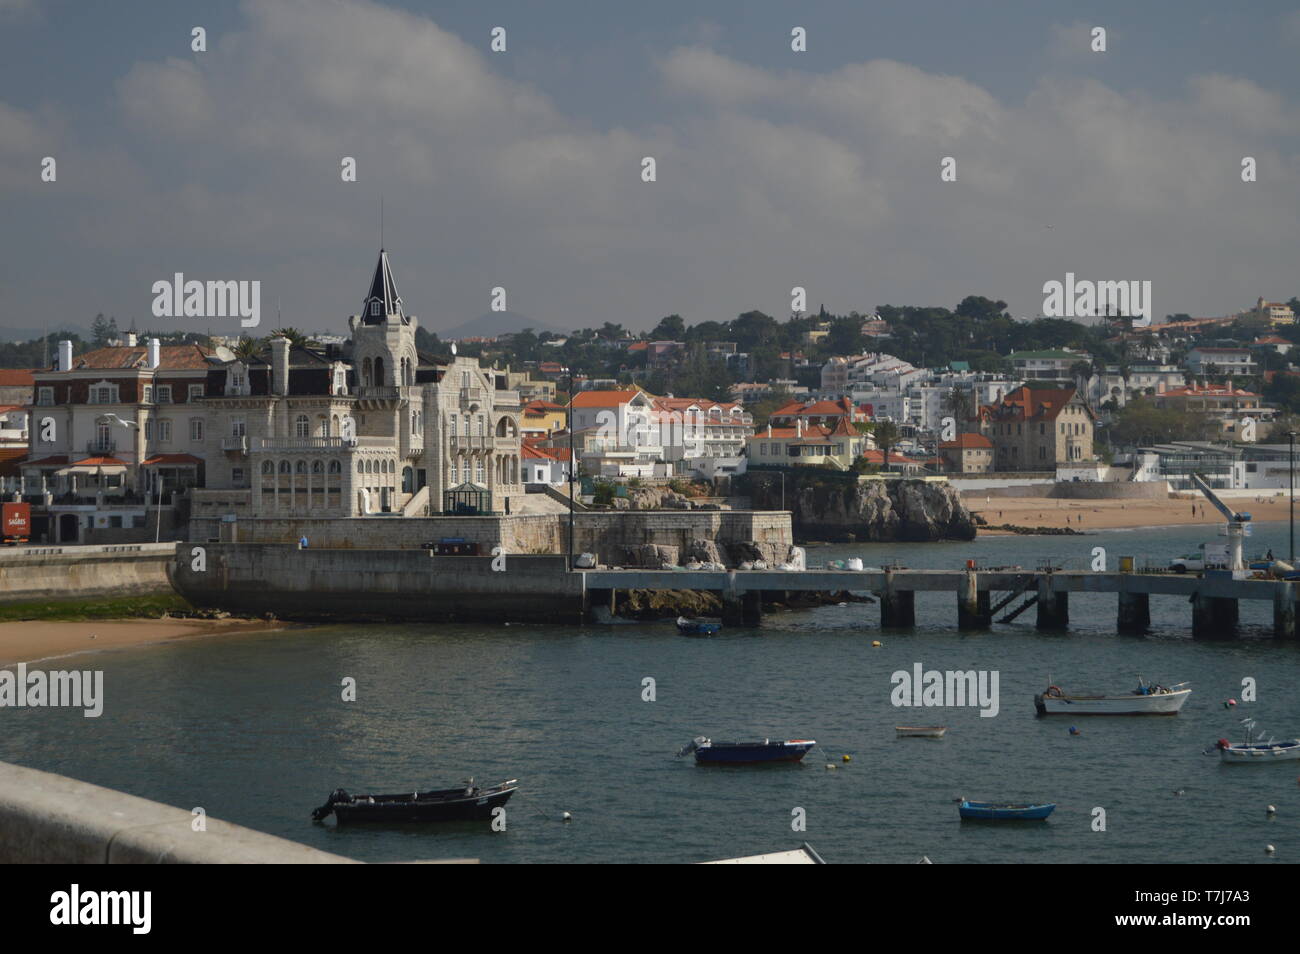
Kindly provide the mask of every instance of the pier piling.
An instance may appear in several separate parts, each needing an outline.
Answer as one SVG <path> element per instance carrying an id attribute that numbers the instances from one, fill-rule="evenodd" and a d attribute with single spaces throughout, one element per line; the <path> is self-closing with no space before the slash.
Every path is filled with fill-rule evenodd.
<path id="1" fill-rule="evenodd" d="M 990 591 L 978 589 L 977 571 L 966 570 L 960 580 L 958 590 L 958 626 L 960 630 L 972 630 L 987 629 L 991 627 L 992 617 Z"/>
<path id="2" fill-rule="evenodd" d="M 1192 636 L 1198 639 L 1222 639 L 1233 638 L 1236 634 L 1238 619 L 1238 600 L 1233 598 L 1215 597 L 1204 596 L 1198 592 L 1192 597 L 1193 617 Z"/>
<path id="3" fill-rule="evenodd" d="M 1296 618 L 1297 614 L 1296 599 L 1296 587 L 1294 583 L 1287 582 L 1277 584 L 1274 594 L 1274 637 L 1281 639 L 1296 639 Z"/>
<path id="4" fill-rule="evenodd" d="M 1052 574 L 1048 573 L 1039 576 L 1037 582 L 1037 628 L 1041 630 L 1058 630 L 1067 628 L 1069 620 L 1069 594 L 1065 591 L 1055 591 L 1052 586 Z"/>
<path id="5" fill-rule="evenodd" d="M 1118 597 L 1117 631 L 1122 634 L 1144 634 L 1150 629 L 1150 594 L 1120 591 Z"/>
<path id="6" fill-rule="evenodd" d="M 915 626 L 915 592 L 910 590 L 901 590 L 896 587 L 892 571 L 886 569 L 884 587 L 878 594 L 880 602 L 881 628 L 909 628 Z"/>

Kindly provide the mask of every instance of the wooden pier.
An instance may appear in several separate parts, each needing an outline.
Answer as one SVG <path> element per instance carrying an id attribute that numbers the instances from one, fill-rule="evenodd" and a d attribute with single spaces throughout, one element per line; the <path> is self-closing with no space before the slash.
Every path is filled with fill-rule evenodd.
<path id="1" fill-rule="evenodd" d="M 881 628 L 909 628 L 916 624 L 915 597 L 916 592 L 953 592 L 956 597 L 957 620 L 960 630 L 991 629 L 998 613 L 1007 610 L 997 621 L 1006 623 L 1030 608 L 1036 610 L 1036 626 L 1043 630 L 1061 630 L 1069 625 L 1070 593 L 1113 593 L 1117 595 L 1116 631 L 1125 634 L 1141 634 L 1150 628 L 1150 597 L 1178 596 L 1190 604 L 1192 637 L 1204 639 L 1235 638 L 1240 600 L 1270 601 L 1273 607 L 1274 635 L 1285 640 L 1297 638 L 1297 585 L 1291 581 L 1119 572 L 1001 570 L 871 570 L 865 571 L 814 569 L 803 571 L 759 570 L 699 571 L 685 570 L 593 569 L 574 571 L 582 575 L 584 596 L 592 606 L 612 601 L 615 591 L 631 589 L 716 591 L 722 595 L 724 624 L 754 626 L 760 621 L 765 595 L 794 591 L 869 592 L 878 596 Z"/>

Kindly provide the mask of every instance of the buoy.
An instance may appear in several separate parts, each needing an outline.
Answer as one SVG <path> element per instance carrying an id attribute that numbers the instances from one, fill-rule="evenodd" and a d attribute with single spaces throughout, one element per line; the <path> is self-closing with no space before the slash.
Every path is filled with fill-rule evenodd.
<path id="1" fill-rule="evenodd" d="M 1276 809 L 1274 805 L 1268 805 L 1266 809 L 1266 814 L 1272 815 L 1276 814 Z"/>
<path id="2" fill-rule="evenodd" d="M 836 764 L 830 763 L 826 763 L 826 770 L 833 770 L 837 768 Z"/>
<path id="3" fill-rule="evenodd" d="M 1081 731 L 1075 726 L 1071 726 L 1069 729 L 1069 733 L 1072 735 L 1080 735 Z"/>
<path id="4" fill-rule="evenodd" d="M 1237 705 L 1237 701 L 1233 698 L 1231 698 L 1224 702 L 1224 709 L 1235 707 Z"/>
<path id="5" fill-rule="evenodd" d="M 1275 848 L 1272 844 L 1268 844 L 1265 848 L 1266 854 L 1272 854 L 1275 852 Z"/>
<path id="6" fill-rule="evenodd" d="M 570 812 L 566 811 L 562 813 L 562 819 L 567 822 L 571 821 L 572 817 Z"/>
<path id="7" fill-rule="evenodd" d="M 878 640 L 873 640 L 871 644 L 873 648 L 880 648 L 883 644 Z"/>
<path id="8" fill-rule="evenodd" d="M 847 762 L 851 761 L 851 756 L 847 754 L 846 754 L 842 756 L 842 761 L 847 763 Z"/>

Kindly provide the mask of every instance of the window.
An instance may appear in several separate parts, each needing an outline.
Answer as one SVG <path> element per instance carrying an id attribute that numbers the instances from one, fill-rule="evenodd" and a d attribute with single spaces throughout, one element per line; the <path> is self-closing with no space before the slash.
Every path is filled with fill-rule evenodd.
<path id="1" fill-rule="evenodd" d="M 190 420 L 190 438 L 191 442 L 198 443 L 202 442 L 204 438 L 204 430 L 203 432 L 204 423 L 202 419 L 196 418 Z"/>
<path id="2" fill-rule="evenodd" d="M 162 419 L 158 421 L 158 437 L 160 442 L 167 443 L 171 442 L 172 435 L 171 420 Z"/>
<path id="3" fill-rule="evenodd" d="M 245 420 L 241 417 L 231 419 L 231 437 L 244 437 L 246 434 L 246 429 Z"/>
<path id="4" fill-rule="evenodd" d="M 157 403 L 162 404 L 168 404 L 172 403 L 172 388 L 168 385 L 159 385 L 156 387 Z"/>
<path id="5" fill-rule="evenodd" d="M 232 482 L 235 487 L 243 487 L 245 484 L 245 472 L 243 468 L 236 467 L 238 468 L 232 468 L 231 474 L 232 478 Z"/>
<path id="6" fill-rule="evenodd" d="M 324 461 L 317 459 L 312 462 L 311 469 L 313 474 L 324 474 Z"/>
<path id="7" fill-rule="evenodd" d="M 143 403 L 153 403 L 153 394 L 154 390 L 152 385 L 145 385 L 143 389 Z"/>
<path id="8" fill-rule="evenodd" d="M 480 458 L 475 461 L 475 483 L 482 485 L 484 482 L 484 461 Z"/>
<path id="9" fill-rule="evenodd" d="M 298 460 L 296 463 L 296 473 L 300 475 L 305 475 L 308 471 L 306 460 Z"/>
<path id="10" fill-rule="evenodd" d="M 331 474 L 341 474 L 341 465 L 339 461 L 335 459 L 329 460 L 328 471 Z"/>
<path id="11" fill-rule="evenodd" d="M 377 316 L 381 313 L 379 311 L 380 305 L 378 301 L 372 301 L 370 305 L 370 316 Z"/>
<path id="12" fill-rule="evenodd" d="M 261 473 L 268 475 L 274 473 L 274 462 L 270 460 L 264 460 L 261 465 Z"/>
<path id="13" fill-rule="evenodd" d="M 154 431 L 154 421 L 150 420 L 145 422 L 145 426 L 144 430 L 146 442 L 153 439 Z"/>
<path id="14" fill-rule="evenodd" d="M 310 422 L 306 415 L 300 414 L 295 419 L 295 436 L 298 438 L 308 438 L 310 435 Z"/>
<path id="15" fill-rule="evenodd" d="M 40 387 L 38 390 L 38 405 L 45 406 L 52 406 L 54 403 L 54 387 Z"/>
<path id="16" fill-rule="evenodd" d="M 204 385 L 200 384 L 190 384 L 188 387 L 188 401 L 193 402 L 204 397 L 205 391 Z"/>
<path id="17" fill-rule="evenodd" d="M 104 386 L 95 386 L 90 389 L 90 403 L 101 404 L 105 404 L 116 403 L 117 395 L 117 386 L 106 385 Z"/>

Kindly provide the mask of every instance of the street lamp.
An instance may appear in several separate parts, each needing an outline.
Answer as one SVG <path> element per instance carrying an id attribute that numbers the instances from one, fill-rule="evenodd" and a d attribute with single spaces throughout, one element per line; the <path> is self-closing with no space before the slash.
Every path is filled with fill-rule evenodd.
<path id="1" fill-rule="evenodd" d="M 1289 507 L 1290 511 L 1289 532 L 1289 560 L 1294 567 L 1295 557 L 1295 443 L 1296 431 L 1288 431 L 1289 451 Z"/>

